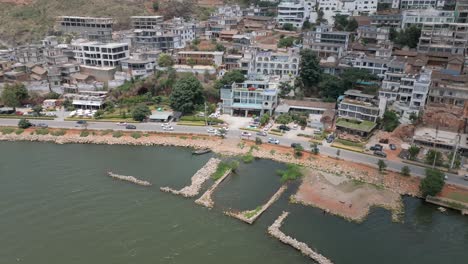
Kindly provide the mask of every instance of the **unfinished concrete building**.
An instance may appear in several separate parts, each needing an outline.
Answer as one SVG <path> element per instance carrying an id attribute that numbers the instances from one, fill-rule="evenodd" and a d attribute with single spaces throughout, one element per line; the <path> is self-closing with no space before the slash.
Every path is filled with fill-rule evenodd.
<path id="1" fill-rule="evenodd" d="M 163 23 L 164 20 L 162 16 L 131 16 L 131 25 L 133 29 L 154 29 L 158 26 Z"/>
<path id="2" fill-rule="evenodd" d="M 74 16 L 58 16 L 56 22 L 57 31 L 58 30 L 65 33 L 69 33 L 76 34 L 80 37 L 88 39 L 92 41 L 109 42 L 112 40 L 112 30 L 114 22 L 112 18 L 83 17 Z"/>

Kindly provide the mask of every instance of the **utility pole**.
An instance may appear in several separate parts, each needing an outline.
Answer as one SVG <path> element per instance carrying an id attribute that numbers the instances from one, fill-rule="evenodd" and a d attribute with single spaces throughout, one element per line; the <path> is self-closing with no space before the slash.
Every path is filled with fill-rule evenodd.
<path id="1" fill-rule="evenodd" d="M 205 122 L 205 126 L 208 126 L 207 117 L 207 105 L 205 101 L 204 103 L 204 112 Z"/>
<path id="2" fill-rule="evenodd" d="M 453 155 L 451 160 L 450 169 L 453 169 L 454 162 L 457 154 L 458 148 L 461 138 L 461 136 L 459 132 L 456 136 L 457 138 L 458 136 L 458 140 L 455 139 L 455 145 Z"/>

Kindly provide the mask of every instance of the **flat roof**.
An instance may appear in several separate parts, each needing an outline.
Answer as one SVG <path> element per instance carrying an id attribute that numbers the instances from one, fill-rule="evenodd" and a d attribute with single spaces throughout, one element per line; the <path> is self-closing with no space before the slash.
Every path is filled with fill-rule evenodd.
<path id="1" fill-rule="evenodd" d="M 336 122 L 336 126 L 350 129 L 355 130 L 366 132 L 370 132 L 375 128 L 377 124 L 373 122 L 368 121 L 348 120 L 341 118 Z"/>

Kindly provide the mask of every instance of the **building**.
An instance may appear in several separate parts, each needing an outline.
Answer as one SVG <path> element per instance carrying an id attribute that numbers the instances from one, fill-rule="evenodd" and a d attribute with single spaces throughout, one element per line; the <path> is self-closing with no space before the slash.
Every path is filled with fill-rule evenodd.
<path id="1" fill-rule="evenodd" d="M 278 104 L 278 82 L 267 80 L 263 80 L 259 81 L 255 80 L 248 80 L 243 83 L 233 83 L 232 85 L 228 85 L 220 89 L 220 96 L 223 104 L 221 105 L 223 113 L 238 116 L 259 116 L 268 113 L 272 115 Z"/>
<path id="2" fill-rule="evenodd" d="M 87 91 L 83 90 L 81 91 L 76 92 L 78 93 L 70 94 L 65 94 L 64 97 L 67 98 L 72 99 L 72 103 L 76 108 L 83 109 L 101 109 L 104 104 L 104 102 L 108 92 L 106 91 Z"/>
<path id="3" fill-rule="evenodd" d="M 454 151 L 455 149 L 464 155 L 468 154 L 468 134 L 464 134 L 447 131 L 431 128 L 420 128 L 415 131 L 413 138 L 414 143 L 418 144 L 432 148 L 436 148 L 445 150 Z"/>
<path id="4" fill-rule="evenodd" d="M 112 18 L 83 17 L 75 16 L 59 16 L 56 20 L 56 25 L 59 31 L 66 33 L 70 33 L 77 34 L 81 37 L 94 41 L 107 42 L 112 41 L 112 33 L 114 21 Z"/>
<path id="5" fill-rule="evenodd" d="M 131 21 L 131 27 L 134 29 L 154 29 L 161 25 L 164 21 L 164 20 L 162 16 L 132 16 L 130 17 Z"/>
<path id="6" fill-rule="evenodd" d="M 434 71 L 432 77 L 432 82 L 429 91 L 428 100 L 428 104 L 441 104 L 452 105 L 462 107 L 464 106 L 464 103 L 468 101 L 468 75 L 464 74 L 459 74 L 458 72 L 450 70 L 442 70 L 438 71 Z"/>
<path id="7" fill-rule="evenodd" d="M 456 2 L 456 6 L 455 8 L 457 16 L 456 17 L 456 22 L 459 23 L 468 23 L 468 0 L 457 0 Z"/>
<path id="8" fill-rule="evenodd" d="M 440 53 L 446 53 L 454 55 L 464 56 L 467 54 L 468 42 L 468 24 L 456 23 L 447 23 L 443 24 L 437 23 L 426 23 L 422 25 L 421 34 L 417 48 L 418 52 L 423 53 L 433 52 Z"/>
<path id="9" fill-rule="evenodd" d="M 176 49 L 180 49 L 185 47 L 185 42 L 182 42 L 181 37 L 182 36 L 171 33 L 167 33 L 160 30 L 142 30 L 138 29 L 134 31 L 134 35 L 132 39 L 132 46 L 139 48 L 159 49 L 164 51 Z"/>
<path id="10" fill-rule="evenodd" d="M 336 112 L 335 110 L 336 104 L 323 102 L 316 100 L 289 100 L 283 99 L 278 106 L 275 111 L 275 115 L 279 115 L 289 113 L 298 113 L 307 114 L 308 118 L 308 126 L 318 130 L 325 130 L 331 128 L 333 124 L 335 117 Z"/>
<path id="11" fill-rule="evenodd" d="M 45 48 L 41 45 L 28 45 L 24 46 L 19 46 L 15 48 L 14 47 L 13 56 L 14 61 L 16 61 L 24 64 L 29 63 L 40 63 L 44 61 L 44 52 Z"/>
<path id="12" fill-rule="evenodd" d="M 400 9 L 417 9 L 438 8 L 442 8 L 444 5 L 445 0 L 394 0 L 394 5 L 391 7 L 395 8 L 399 8 L 394 6 L 399 6 Z"/>
<path id="13" fill-rule="evenodd" d="M 387 70 L 387 64 L 389 61 L 388 59 L 384 59 L 370 56 L 367 56 L 362 54 L 360 55 L 352 58 L 349 63 L 353 66 L 352 67 L 365 70 L 372 74 L 374 74 L 380 77 L 381 78 L 383 78 L 385 73 Z"/>
<path id="14" fill-rule="evenodd" d="M 417 26 L 421 26 L 425 23 L 444 24 L 449 23 L 455 23 L 455 12 L 453 11 L 441 10 L 437 10 L 433 8 L 427 8 L 429 9 L 405 10 L 402 12 L 401 21 L 401 28 L 404 29 L 413 25 Z"/>
<path id="15" fill-rule="evenodd" d="M 121 63 L 122 67 L 122 71 L 127 73 L 131 75 L 129 76 L 136 77 L 146 77 L 150 74 L 154 72 L 155 67 L 157 63 L 153 60 L 146 59 L 132 58 L 131 59 L 123 60 Z"/>
<path id="16" fill-rule="evenodd" d="M 299 52 L 295 49 L 288 49 L 288 52 L 273 52 L 269 51 L 265 52 L 259 52 L 255 54 L 253 68 L 249 74 L 256 74 L 285 76 L 289 75 L 298 76 L 300 57 Z"/>
<path id="17" fill-rule="evenodd" d="M 278 6 L 277 20 L 278 24 L 282 27 L 286 24 L 290 24 L 297 28 L 302 28 L 302 26 L 305 21 L 310 19 L 310 8 L 304 0 L 286 0 L 280 2 Z"/>
<path id="18" fill-rule="evenodd" d="M 363 15 L 371 15 L 375 13 L 377 9 L 378 0 L 317 0 L 318 9 L 322 11 L 324 15 L 324 18 L 328 20 L 329 24 L 333 24 L 334 20 L 334 16 L 339 14 L 344 15 L 356 16 Z"/>
<path id="19" fill-rule="evenodd" d="M 332 56 L 340 58 L 348 48 L 350 37 L 350 32 L 343 32 L 333 31 L 332 26 L 325 25 L 321 25 L 316 27 L 315 31 L 309 31 L 305 33 L 303 39 L 303 43 L 304 47 L 313 50 L 319 58 L 323 58 L 325 59 Z"/>
<path id="20" fill-rule="evenodd" d="M 357 38 L 362 41 L 366 43 L 375 44 L 382 44 L 388 41 L 389 41 L 389 35 L 390 31 L 389 28 L 382 27 L 368 26 L 359 26 L 357 30 Z"/>
<path id="21" fill-rule="evenodd" d="M 381 27 L 400 28 L 401 27 L 402 15 L 400 14 L 375 14 L 370 16 L 371 20 L 371 24 L 372 26 Z"/>
<path id="22" fill-rule="evenodd" d="M 223 63 L 223 58 L 224 52 L 216 51 L 178 51 L 177 54 L 177 64 L 190 65 L 204 65 L 211 66 L 213 65 L 217 67 L 221 66 Z"/>
<path id="23" fill-rule="evenodd" d="M 76 61 L 81 65 L 85 66 L 102 67 L 116 67 L 121 65 L 121 61 L 125 60 L 129 58 L 129 48 L 128 44 L 124 43 L 106 43 L 83 41 L 79 41 L 72 43 L 73 49 L 75 56 Z"/>

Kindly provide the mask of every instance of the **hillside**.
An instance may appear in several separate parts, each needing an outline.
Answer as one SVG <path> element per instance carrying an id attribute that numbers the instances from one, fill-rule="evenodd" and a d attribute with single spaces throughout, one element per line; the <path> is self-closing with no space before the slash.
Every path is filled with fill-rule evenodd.
<path id="1" fill-rule="evenodd" d="M 53 30 L 55 17 L 61 15 L 106 16 L 115 18 L 117 22 L 116 29 L 123 25 L 128 25 L 129 17 L 133 15 L 137 15 L 148 14 L 151 6 L 151 1 L 145 0 L 0 0 L 0 43 L 25 43 L 40 39 L 49 31 Z"/>

